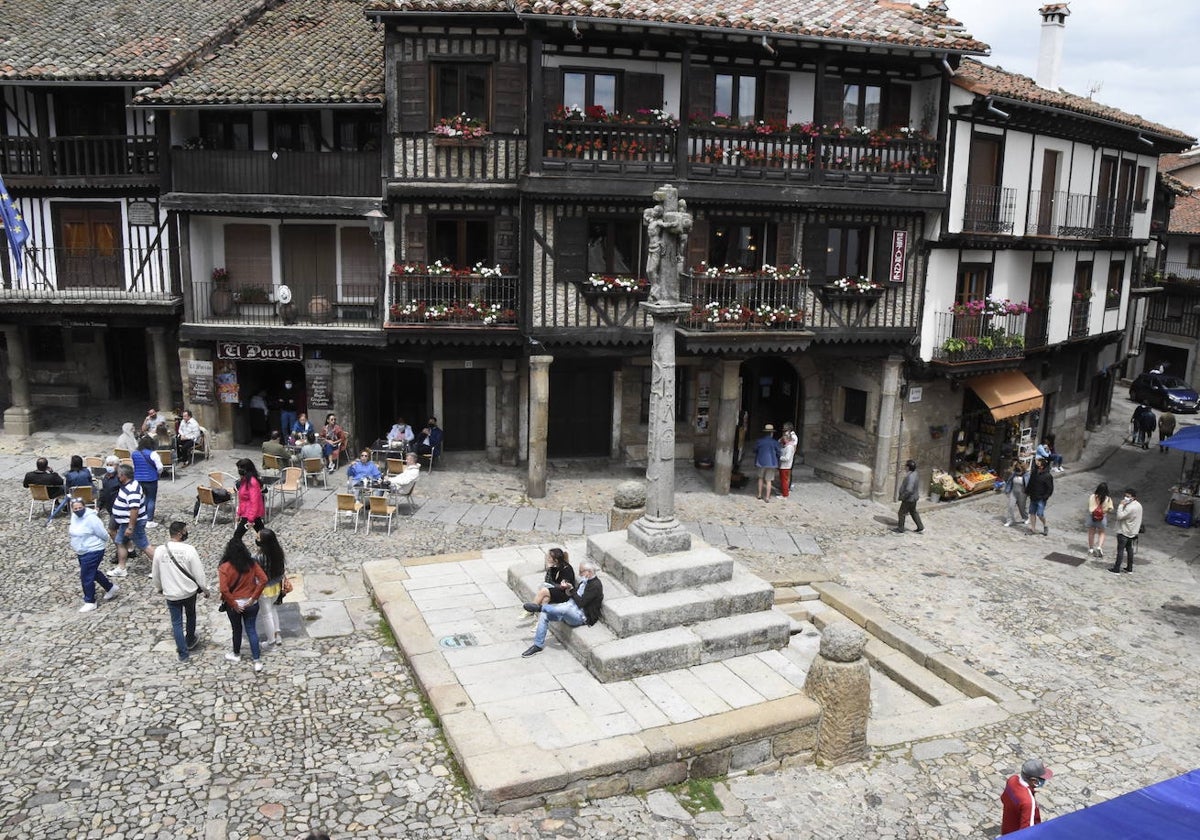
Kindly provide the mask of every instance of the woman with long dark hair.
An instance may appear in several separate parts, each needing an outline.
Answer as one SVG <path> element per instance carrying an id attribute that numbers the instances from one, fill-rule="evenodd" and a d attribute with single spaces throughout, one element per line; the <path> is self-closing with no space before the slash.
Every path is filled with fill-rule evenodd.
<path id="1" fill-rule="evenodd" d="M 262 636 L 266 643 L 279 647 L 282 643 L 281 631 L 275 607 L 282 599 L 282 586 L 286 570 L 284 552 L 274 531 L 269 528 L 264 528 L 256 534 L 256 541 L 259 551 L 255 559 L 263 569 L 267 577 L 267 582 L 261 594 L 260 607 L 260 614 L 264 624 Z"/>
<path id="2" fill-rule="evenodd" d="M 262 669 L 260 644 L 256 624 L 259 611 L 259 599 L 267 580 L 266 574 L 254 559 L 240 537 L 236 537 L 227 544 L 218 568 L 220 596 L 232 628 L 232 652 L 225 654 L 226 661 L 240 662 L 243 631 L 249 640 L 254 670 L 259 673 Z"/>
<path id="3" fill-rule="evenodd" d="M 235 530 L 234 538 L 240 541 L 246 531 L 248 524 L 252 524 L 256 532 L 261 532 L 264 527 L 265 508 L 262 483 L 254 463 L 251 459 L 241 458 L 236 463 L 239 478 L 236 484 L 239 522 Z"/>
<path id="4" fill-rule="evenodd" d="M 1101 482 L 1089 497 L 1086 522 L 1088 545 L 1088 553 L 1097 557 L 1103 557 L 1103 545 L 1106 537 L 1107 515 L 1115 508 L 1106 483 Z"/>
<path id="5" fill-rule="evenodd" d="M 567 589 L 562 586 L 565 581 L 573 587 L 576 582 L 575 572 L 569 561 L 569 554 L 563 549 L 556 547 L 547 552 L 545 560 L 546 570 L 543 584 L 537 593 L 533 602 L 527 602 L 523 606 L 526 611 L 533 613 L 539 612 L 542 606 L 548 603 L 563 603 L 568 600 Z"/>

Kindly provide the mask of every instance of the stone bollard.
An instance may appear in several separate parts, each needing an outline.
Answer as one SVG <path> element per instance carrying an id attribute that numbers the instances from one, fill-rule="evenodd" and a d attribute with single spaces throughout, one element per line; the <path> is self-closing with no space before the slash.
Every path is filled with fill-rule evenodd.
<path id="1" fill-rule="evenodd" d="M 608 527 L 610 531 L 617 531 L 627 529 L 630 524 L 640 518 L 645 513 L 646 491 L 645 486 L 641 481 L 629 480 L 618 485 L 614 497 L 614 506 L 610 509 Z"/>
<path id="2" fill-rule="evenodd" d="M 808 693 L 821 706 L 821 716 L 818 728 L 816 757 L 831 764 L 838 764 L 865 759 L 870 754 L 866 738 L 870 706 L 870 676 L 868 663 L 862 656 L 867 636 L 857 625 L 839 621 L 827 626 L 822 634 L 819 653 L 808 672 L 805 686 Z"/>

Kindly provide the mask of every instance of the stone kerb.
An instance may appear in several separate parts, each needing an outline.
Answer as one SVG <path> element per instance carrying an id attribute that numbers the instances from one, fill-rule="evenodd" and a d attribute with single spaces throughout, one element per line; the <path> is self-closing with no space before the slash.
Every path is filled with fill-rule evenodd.
<path id="1" fill-rule="evenodd" d="M 832 765 L 865 759 L 869 754 L 867 727 L 870 714 L 870 668 L 862 653 L 867 640 L 866 634 L 858 627 L 848 622 L 833 622 L 822 633 L 819 654 L 808 673 L 804 688 L 821 707 L 822 713 L 818 731 L 816 756 Z"/>

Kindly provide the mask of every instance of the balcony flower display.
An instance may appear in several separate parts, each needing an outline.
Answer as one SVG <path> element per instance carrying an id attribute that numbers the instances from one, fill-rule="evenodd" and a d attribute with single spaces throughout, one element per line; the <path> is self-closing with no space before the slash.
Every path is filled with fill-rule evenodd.
<path id="1" fill-rule="evenodd" d="M 465 139 L 479 139 L 491 134 L 484 121 L 470 117 L 465 112 L 454 116 L 441 118 L 433 129 L 433 133 L 439 137 Z"/>
<path id="2" fill-rule="evenodd" d="M 865 277 L 844 277 L 831 281 L 824 286 L 825 290 L 844 294 L 856 294 L 867 295 L 883 291 L 885 287 Z"/>
<path id="3" fill-rule="evenodd" d="M 1093 291 L 1089 289 L 1084 291 L 1075 291 L 1072 296 L 1073 301 L 1082 302 L 1090 301 L 1093 296 Z"/>
<path id="4" fill-rule="evenodd" d="M 966 316 L 996 315 L 1001 316 L 1027 314 L 1034 310 L 1025 301 L 1015 302 L 1009 299 L 1003 299 L 993 296 L 982 299 L 974 299 L 952 305 L 950 309 L 955 315 Z"/>
<path id="5" fill-rule="evenodd" d="M 503 271 L 500 265 L 488 266 L 483 261 L 479 261 L 471 268 L 470 273 L 476 275 L 489 279 L 499 278 L 503 276 Z"/>
<path id="6" fill-rule="evenodd" d="M 228 270 L 223 267 L 217 267 L 212 270 L 211 275 L 211 279 L 214 285 L 219 287 L 223 286 L 227 286 L 230 280 L 230 276 Z"/>
<path id="7" fill-rule="evenodd" d="M 769 304 L 759 304 L 753 311 L 753 320 L 757 323 L 769 325 L 775 325 L 793 322 L 803 322 L 805 311 L 788 306 L 773 306 Z"/>
<path id="8" fill-rule="evenodd" d="M 673 128 L 679 123 L 673 115 L 662 109 L 641 109 L 629 114 L 616 111 L 609 112 L 603 106 L 594 105 L 584 108 L 576 104 L 557 106 L 552 116 L 552 121 L 563 122 L 576 121 L 580 122 L 651 125 Z"/>
<path id="9" fill-rule="evenodd" d="M 389 306 L 389 320 L 393 322 L 428 322 L 481 323 L 488 325 L 516 323 L 516 312 L 497 303 L 479 300 L 436 303 L 413 299 L 404 304 L 397 303 Z"/>
<path id="10" fill-rule="evenodd" d="M 767 264 L 756 270 L 727 264 L 720 266 L 710 265 L 705 260 L 693 267 L 692 272 L 694 278 L 740 278 L 753 279 L 757 278 L 778 280 L 807 278 L 808 270 L 799 264 L 788 266 L 775 266 Z"/>
<path id="11" fill-rule="evenodd" d="M 583 291 L 608 294 L 634 294 L 648 290 L 649 286 L 647 279 L 624 275 L 607 275 L 592 273 L 582 285 Z"/>

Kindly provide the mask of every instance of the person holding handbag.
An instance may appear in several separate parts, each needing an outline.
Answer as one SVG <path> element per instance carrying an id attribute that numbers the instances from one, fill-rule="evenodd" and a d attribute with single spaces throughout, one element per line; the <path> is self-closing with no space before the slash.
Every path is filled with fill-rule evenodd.
<path id="1" fill-rule="evenodd" d="M 236 537 L 227 544 L 218 568 L 219 586 L 222 603 L 219 609 L 227 613 L 232 629 L 232 651 L 225 654 L 225 659 L 230 662 L 240 662 L 243 631 L 249 640 L 255 673 L 262 671 L 260 644 L 256 624 L 259 608 L 259 599 L 267 580 L 266 573 L 254 560 L 241 538 Z"/>
<path id="2" fill-rule="evenodd" d="M 207 599 L 209 593 L 202 562 L 195 548 L 188 544 L 188 527 L 183 521 L 172 521 L 169 526 L 169 540 L 157 548 L 153 556 L 152 577 L 155 590 L 166 597 L 179 662 L 188 662 L 190 652 L 199 641 L 196 631 L 196 597 L 202 592 Z"/>
<path id="3" fill-rule="evenodd" d="M 1113 510 L 1114 506 L 1106 482 L 1101 482 L 1089 497 L 1085 525 L 1087 533 L 1088 553 L 1097 557 L 1103 557 L 1103 547 L 1105 539 L 1107 526 L 1107 514 Z"/>
<path id="4" fill-rule="evenodd" d="M 282 645 L 282 637 L 278 618 L 275 607 L 291 589 L 285 575 L 285 555 L 274 531 L 269 528 L 264 528 L 256 534 L 256 541 L 259 551 L 255 559 L 267 576 L 267 582 L 262 591 L 260 602 L 260 615 L 264 624 L 264 632 L 259 635 L 265 639 L 266 643 L 278 647 Z"/>

